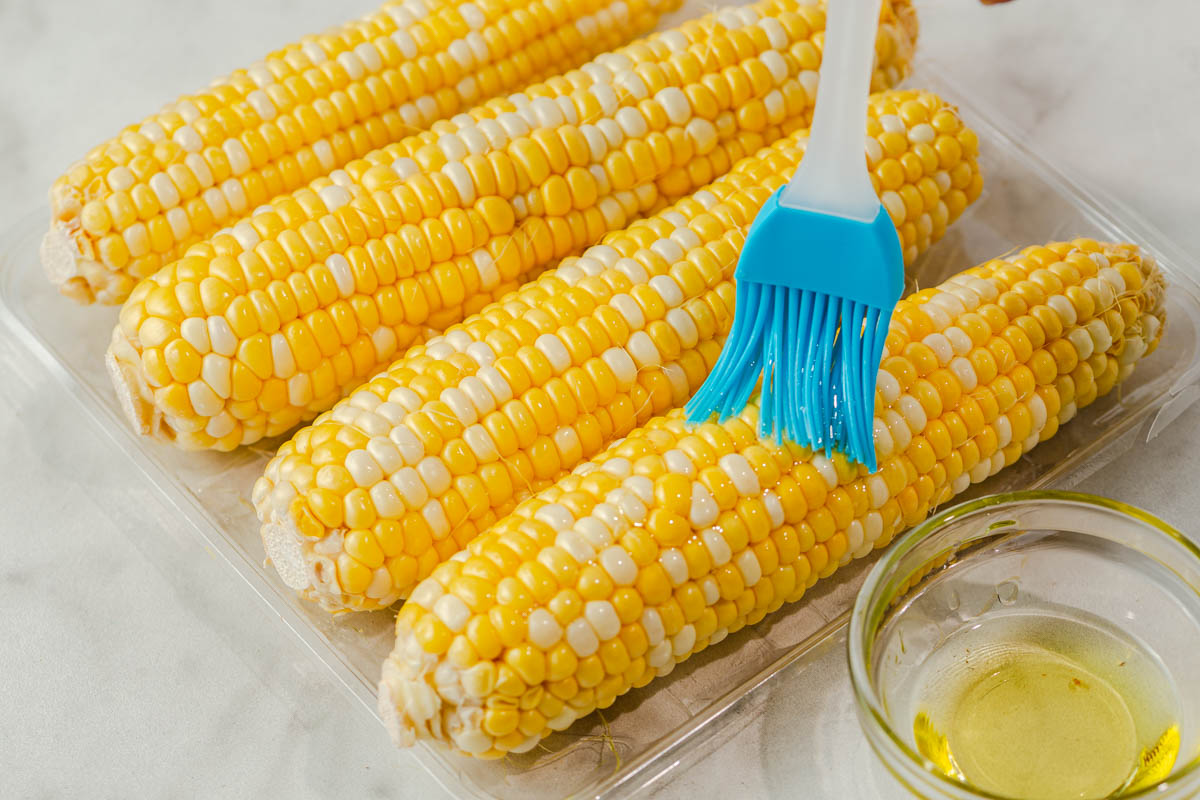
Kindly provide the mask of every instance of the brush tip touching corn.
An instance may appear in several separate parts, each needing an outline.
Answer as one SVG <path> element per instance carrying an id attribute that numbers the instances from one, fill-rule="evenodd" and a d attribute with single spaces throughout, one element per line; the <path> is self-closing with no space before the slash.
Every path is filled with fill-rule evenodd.
<path id="1" fill-rule="evenodd" d="M 723 423 L 686 424 L 679 409 L 654 419 L 521 504 L 415 587 L 396 619 L 396 645 L 383 668 L 379 694 L 380 713 L 399 745 L 432 738 L 470 755 L 491 758 L 532 749 L 540 739 L 673 669 L 677 663 L 804 594 L 810 585 L 889 542 L 897 531 L 921 521 L 933 508 L 1018 460 L 1096 398 L 1112 390 L 1157 343 L 1163 329 L 1163 279 L 1153 260 L 1131 245 L 1078 240 L 1041 246 L 983 264 L 902 300 L 892 320 L 875 402 L 875 437 L 879 471 L 757 437 L 757 406 Z"/>
<path id="2" fill-rule="evenodd" d="M 673 206 L 628 227 L 408 353 L 283 445 L 255 487 L 253 500 L 263 523 L 264 547 L 289 585 L 331 610 L 373 609 L 392 603 L 516 503 L 654 415 L 682 405 L 712 368 L 731 319 L 734 295 L 733 270 L 747 228 L 767 196 L 793 172 L 803 153 L 804 134 L 796 133 L 739 162 L 728 174 Z M 965 142 L 956 161 L 942 160 L 902 134 L 881 128 L 864 144 L 869 165 L 879 168 L 895 155 L 917 172 L 891 191 L 904 193 L 897 226 L 910 258 L 929 246 L 979 193 L 972 134 L 941 99 L 927 92 L 893 91 L 872 97 L 871 118 L 907 114 L 913 126 L 933 117 Z"/>

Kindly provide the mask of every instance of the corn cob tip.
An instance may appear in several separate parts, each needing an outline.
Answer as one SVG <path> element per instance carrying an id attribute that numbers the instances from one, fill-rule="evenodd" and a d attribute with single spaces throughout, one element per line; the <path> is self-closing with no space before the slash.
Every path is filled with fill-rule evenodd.
<path id="1" fill-rule="evenodd" d="M 83 274 L 86 268 L 102 268 L 96 261 L 82 264 L 83 258 L 65 228 L 55 222 L 44 236 L 39 249 L 39 256 L 44 272 L 53 285 L 64 295 L 81 304 L 94 302 L 95 296 Z"/>
<path id="2" fill-rule="evenodd" d="M 131 427 L 137 434 L 162 436 L 168 434 L 168 428 L 164 425 L 159 412 L 155 405 L 145 398 L 152 397 L 152 391 L 141 372 L 134 365 L 139 362 L 131 344 L 118 326 L 113 333 L 112 339 L 104 357 L 106 369 L 121 407 Z"/>
<path id="3" fill-rule="evenodd" d="M 297 530 L 289 530 L 286 524 L 270 523 L 261 527 L 261 535 L 267 558 L 274 567 L 284 584 L 295 591 L 302 591 L 309 588 L 308 566 L 301 542 L 302 538 Z"/>

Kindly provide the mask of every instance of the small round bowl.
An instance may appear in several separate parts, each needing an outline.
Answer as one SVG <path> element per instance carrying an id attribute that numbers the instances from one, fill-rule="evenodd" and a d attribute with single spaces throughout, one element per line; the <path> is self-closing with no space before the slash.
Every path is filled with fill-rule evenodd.
<path id="1" fill-rule="evenodd" d="M 1185 798 L 1200 793 L 1200 585 L 1200 548 L 1164 522 L 1141 510 L 1113 500 L 1070 492 L 1033 491 L 989 496 L 947 509 L 901 537 L 871 570 L 852 610 L 847 653 L 860 722 L 872 747 L 889 771 L 911 791 L 924 798 L 1005 798 L 947 774 L 919 752 L 914 733 L 914 700 L 925 660 L 958 631 L 980 631 L 994 615 L 1065 613 L 1071 618 L 1095 620 L 1148 652 L 1174 688 L 1171 711 L 1180 737 L 1178 754 L 1169 773 L 1113 797 Z"/>

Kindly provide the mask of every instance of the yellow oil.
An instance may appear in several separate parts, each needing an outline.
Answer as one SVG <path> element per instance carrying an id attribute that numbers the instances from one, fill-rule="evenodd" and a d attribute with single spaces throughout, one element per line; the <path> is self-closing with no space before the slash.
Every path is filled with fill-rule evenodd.
<path id="1" fill-rule="evenodd" d="M 1098 624 L 1042 614 L 993 615 L 951 636 L 925 661 L 913 727 L 917 749 L 944 773 L 993 794 L 1027 800 L 1090 800 L 1115 796 L 1159 782 L 1169 774 L 1178 753 L 1180 736 L 1173 710 L 1176 706 L 1174 689 L 1157 659 L 1134 641 Z"/>

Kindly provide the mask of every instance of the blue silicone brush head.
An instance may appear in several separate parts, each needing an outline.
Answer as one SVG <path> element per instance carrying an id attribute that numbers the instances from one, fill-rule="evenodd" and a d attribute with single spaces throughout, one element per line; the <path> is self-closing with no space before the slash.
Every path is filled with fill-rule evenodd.
<path id="1" fill-rule="evenodd" d="M 828 453 L 837 450 L 874 471 L 877 466 L 873 438 L 876 381 L 891 315 L 903 291 L 903 258 L 897 233 L 882 204 L 870 222 L 781 205 L 782 188 L 769 199 L 751 226 L 736 271 L 736 306 L 732 329 L 711 374 L 685 408 L 690 421 L 703 421 L 715 413 L 722 420 L 740 413 L 761 381 L 759 434 L 780 441 L 785 439 Z"/>

